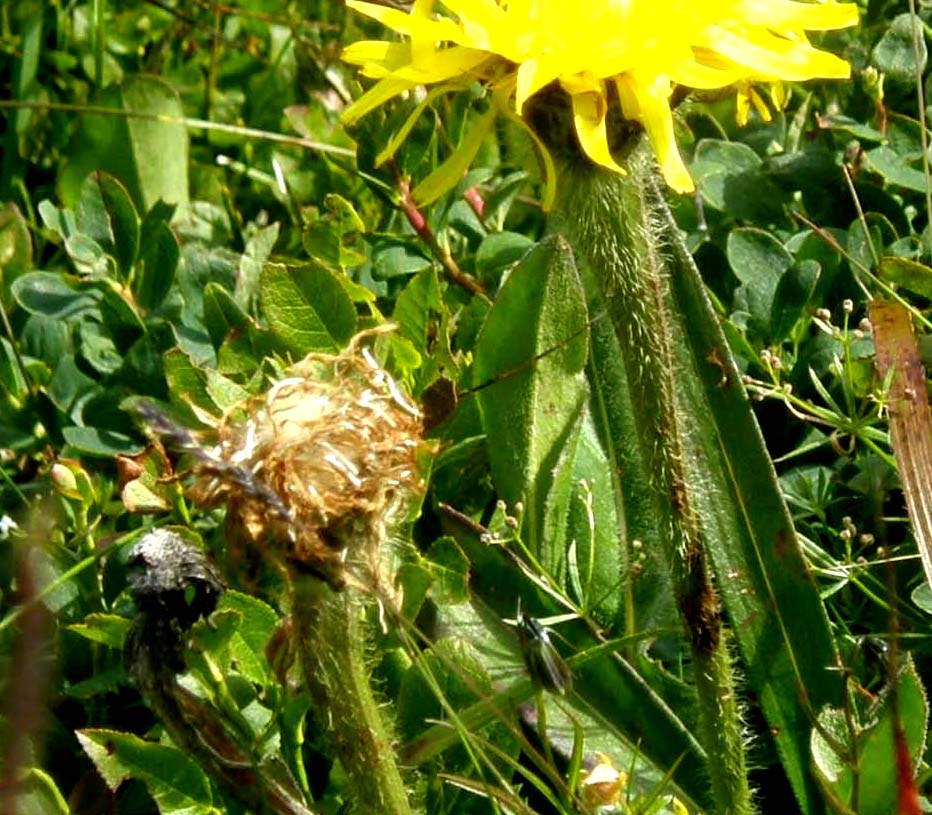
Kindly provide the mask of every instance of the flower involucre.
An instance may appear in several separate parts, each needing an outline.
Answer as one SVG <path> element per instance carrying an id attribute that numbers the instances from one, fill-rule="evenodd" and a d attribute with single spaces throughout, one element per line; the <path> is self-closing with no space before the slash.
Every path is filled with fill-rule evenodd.
<path id="1" fill-rule="evenodd" d="M 811 46 L 805 32 L 837 29 L 857 24 L 858 12 L 854 3 L 783 0 L 480 0 L 445 0 L 437 13 L 434 0 L 415 0 L 409 12 L 357 0 L 347 0 L 347 5 L 404 36 L 402 42 L 360 41 L 345 49 L 343 60 L 361 66 L 363 75 L 380 80 L 344 113 L 344 122 L 351 123 L 392 98 L 416 86 L 440 83 L 455 85 L 478 79 L 488 83 L 497 99 L 507 99 L 519 115 L 530 96 L 555 81 L 570 95 L 576 133 L 585 153 L 598 164 L 623 173 L 610 154 L 606 125 L 610 83 L 616 87 L 624 118 L 639 121 L 647 133 L 669 186 L 684 193 L 694 186 L 675 144 L 670 99 L 675 84 L 705 90 L 735 86 L 739 97 L 739 118 L 745 118 L 750 103 L 763 113 L 767 111 L 751 83 L 778 84 L 783 81 L 849 77 L 850 69 L 846 61 Z"/>
<path id="2" fill-rule="evenodd" d="M 216 425 L 216 447 L 195 454 L 193 470 L 197 480 L 191 497 L 201 504 L 227 504 L 227 546 L 278 555 L 324 578 L 335 590 L 347 585 L 380 591 L 386 527 L 397 525 L 399 513 L 423 485 L 418 469 L 422 431 L 421 416 L 361 342 L 384 328 L 358 335 L 349 348 L 338 355 L 312 354 L 288 370 L 266 393 L 233 407 Z"/>

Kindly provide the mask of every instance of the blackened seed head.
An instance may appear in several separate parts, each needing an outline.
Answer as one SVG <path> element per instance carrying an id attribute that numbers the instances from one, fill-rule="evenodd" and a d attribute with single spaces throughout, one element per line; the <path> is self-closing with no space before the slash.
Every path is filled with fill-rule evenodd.
<path id="1" fill-rule="evenodd" d="M 211 613 L 224 587 L 223 579 L 201 548 L 188 542 L 175 532 L 157 528 L 147 532 L 131 551 L 129 561 L 130 569 L 129 582 L 141 611 L 156 610 L 178 620 L 185 625 L 190 625 L 199 617 Z"/>

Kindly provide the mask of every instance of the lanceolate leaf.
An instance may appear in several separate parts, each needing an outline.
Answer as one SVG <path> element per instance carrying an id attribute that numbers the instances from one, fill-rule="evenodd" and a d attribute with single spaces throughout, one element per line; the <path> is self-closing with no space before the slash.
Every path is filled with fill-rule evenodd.
<path id="1" fill-rule="evenodd" d="M 611 295 L 604 301 L 611 323 L 621 332 L 620 359 L 626 370 L 628 396 L 602 402 L 599 420 L 605 423 L 602 436 L 614 439 L 633 431 L 643 463 L 638 465 L 637 456 L 618 461 L 623 482 L 664 483 L 655 477 L 657 446 L 671 443 L 662 432 L 674 432 L 685 478 L 682 495 L 641 495 L 658 507 L 670 501 L 668 512 L 676 513 L 676 502 L 685 500 L 695 514 L 705 556 L 714 568 L 717 589 L 727 611 L 740 652 L 746 685 L 760 700 L 789 780 L 804 813 L 820 811 L 820 796 L 810 772 L 809 733 L 819 709 L 841 700 L 842 682 L 833 668 L 836 654 L 823 607 L 800 550 L 766 450 L 717 319 L 700 278 L 657 191 L 651 192 L 648 173 L 637 184 L 609 178 L 616 192 L 580 188 L 565 226 L 577 251 L 595 265 L 604 257 L 595 240 L 616 230 L 620 247 L 629 245 L 631 224 L 647 206 L 654 206 L 665 224 L 642 245 L 637 268 L 620 270 L 633 276 L 620 280 L 615 269 L 593 268 Z M 660 423 L 655 415 L 663 396 L 656 391 L 655 380 L 672 373 L 675 415 Z M 656 316 L 645 320 L 626 285 L 644 288 L 645 275 L 652 281 L 650 295 L 660 308 Z M 643 352 L 660 334 L 670 350 L 670 370 L 650 369 L 656 362 Z M 632 520 L 650 518 L 650 508 L 633 504 Z M 638 475 L 631 467 L 647 468 Z"/>
<path id="2" fill-rule="evenodd" d="M 476 348 L 474 375 L 496 490 L 508 504 L 525 501 L 527 540 L 535 551 L 543 544 L 543 529 L 553 528 L 558 518 L 545 516 L 547 507 L 557 507 L 564 520 L 570 483 L 563 478 L 563 497 L 550 494 L 562 452 L 574 440 L 587 393 L 583 371 L 587 356 L 585 299 L 569 246 L 562 238 L 552 236 L 533 249 L 513 271 L 500 292 L 487 319 Z"/>
<path id="3" fill-rule="evenodd" d="M 842 693 L 841 677 L 832 670 L 838 660 L 825 611 L 804 559 L 771 462 L 728 347 L 697 270 L 670 220 L 667 227 L 673 250 L 670 273 L 672 305 L 682 317 L 681 383 L 695 410 L 692 439 L 697 490 L 708 531 L 708 552 L 717 573 L 717 585 L 735 632 L 749 687 L 760 699 L 785 770 L 804 814 L 822 810 L 810 772 L 809 737 L 814 717 L 824 705 L 838 703 Z"/>

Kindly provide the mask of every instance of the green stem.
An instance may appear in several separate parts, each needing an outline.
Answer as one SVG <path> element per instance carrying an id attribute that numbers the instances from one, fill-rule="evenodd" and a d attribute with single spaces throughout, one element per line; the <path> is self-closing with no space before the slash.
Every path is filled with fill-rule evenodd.
<path id="1" fill-rule="evenodd" d="M 637 152 L 628 161 L 629 174 L 626 178 L 577 161 L 562 173 L 555 226 L 568 237 L 582 266 L 595 281 L 619 344 L 630 390 L 632 412 L 640 453 L 649 477 L 660 540 L 671 568 L 676 599 L 685 623 L 695 668 L 702 741 L 709 756 L 709 770 L 718 813 L 749 813 L 753 810 L 747 776 L 741 723 L 730 652 L 723 632 L 720 607 L 707 564 L 699 490 L 702 486 L 701 468 L 695 466 L 694 424 L 678 383 L 678 346 L 686 341 L 669 287 L 664 219 L 658 213 L 661 204 L 654 182 L 652 160 Z"/>
<path id="2" fill-rule="evenodd" d="M 293 577 L 295 634 L 308 687 L 312 695 L 314 716 L 319 727 L 332 738 L 334 750 L 350 779 L 349 788 L 354 799 L 356 812 L 377 812 L 381 815 L 412 815 L 405 786 L 397 765 L 390 731 L 371 688 L 365 654 L 364 602 L 362 596 L 351 590 L 335 593 L 319 579 L 296 573 Z"/>

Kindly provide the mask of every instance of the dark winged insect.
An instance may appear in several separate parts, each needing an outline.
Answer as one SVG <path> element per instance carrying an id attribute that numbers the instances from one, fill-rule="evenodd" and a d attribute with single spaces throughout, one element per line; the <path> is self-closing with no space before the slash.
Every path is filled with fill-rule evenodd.
<path id="1" fill-rule="evenodd" d="M 572 688 L 572 676 L 570 669 L 552 644 L 548 630 L 535 618 L 524 613 L 519 604 L 516 619 L 519 639 L 525 664 L 536 690 L 545 689 L 562 695 Z"/>
<path id="2" fill-rule="evenodd" d="M 209 448 L 198 439 L 192 431 L 175 421 L 154 404 L 145 400 L 140 400 L 134 406 L 134 410 L 150 431 L 161 439 L 163 443 L 179 452 L 190 454 L 196 463 L 196 469 L 200 474 L 214 479 L 216 483 L 229 486 L 265 504 L 270 512 L 288 525 L 294 521 L 292 514 L 279 495 L 272 489 L 258 480 L 250 469 L 227 460 L 218 450 Z"/>

